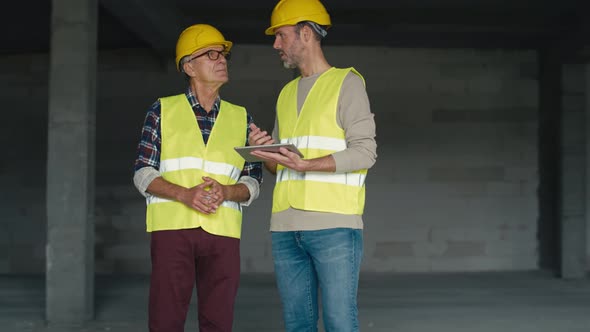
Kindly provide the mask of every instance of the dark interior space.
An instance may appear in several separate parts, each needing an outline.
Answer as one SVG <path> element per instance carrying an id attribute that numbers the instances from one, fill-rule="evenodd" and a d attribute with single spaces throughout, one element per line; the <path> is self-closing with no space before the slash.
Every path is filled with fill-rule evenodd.
<path id="1" fill-rule="evenodd" d="M 360 287 L 363 331 L 480 331 L 586 331 L 589 288 L 588 281 L 563 278 L 564 241 L 577 234 L 563 224 L 572 205 L 576 219 L 588 219 L 577 200 L 578 192 L 564 189 L 564 175 L 572 164 L 587 157 L 585 129 L 574 131 L 563 118 L 567 112 L 580 122 L 587 116 L 590 72 L 582 73 L 590 61 L 590 0 L 323 0 L 333 20 L 323 46 L 340 51 L 338 60 L 364 69 L 379 125 L 380 164 L 369 179 L 373 201 L 367 203 L 371 224 L 367 229 L 366 261 L 368 269 Z M 264 126 L 270 128 L 274 119 L 262 112 L 271 111 L 282 83 L 297 76 L 296 70 L 277 73 L 262 66 L 260 60 L 274 61 L 271 36 L 264 35 L 275 0 L 212 0 L 96 0 L 98 12 L 97 37 L 96 109 L 91 128 L 96 136 L 87 150 L 96 160 L 92 166 L 93 232 L 87 248 L 95 258 L 76 263 L 93 265 L 96 281 L 86 301 L 94 301 L 94 320 L 84 331 L 143 331 L 149 283 L 149 236 L 145 231 L 145 200 L 133 187 L 133 163 L 144 114 L 157 97 L 179 92 L 186 84 L 174 69 L 174 46 L 182 29 L 194 23 L 207 23 L 218 27 L 226 37 L 247 51 L 233 54 L 230 85 L 225 96 L 245 100 Z M 0 160 L 0 176 L 10 183 L 3 199 L 7 218 L 0 225 L 0 326 L 14 327 L 9 331 L 78 332 L 45 326 L 48 264 L 48 178 L 49 113 L 52 28 L 84 20 L 72 16 L 71 22 L 52 22 L 52 6 L 59 1 L 33 0 L 12 3 L 10 12 L 0 22 L 0 82 L 6 91 L 0 99 L 8 109 L 0 125 L 4 142 L 14 142 Z M 281 329 L 280 306 L 272 276 L 267 236 L 274 177 L 267 177 L 264 195 L 250 212 L 242 264 L 247 273 L 237 301 L 238 331 L 274 332 Z M 575 132 L 575 147 L 564 136 L 570 131 Z M 525 179 L 506 180 L 510 171 Z M 270 315 L 266 330 L 256 329 Z M 533 165 L 524 165 L 528 156 L 534 159 Z M 572 71 L 578 75 L 564 85 Z M 574 183 L 576 172 L 565 182 Z M 584 257 L 587 274 L 590 258 Z M 187 325 L 195 327 L 194 315 Z"/>

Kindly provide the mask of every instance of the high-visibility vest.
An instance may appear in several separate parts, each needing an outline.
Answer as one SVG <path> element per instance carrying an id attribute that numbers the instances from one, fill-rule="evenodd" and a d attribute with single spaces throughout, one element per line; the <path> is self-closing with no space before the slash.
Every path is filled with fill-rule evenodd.
<path id="1" fill-rule="evenodd" d="M 220 111 L 206 146 L 197 121 L 185 94 L 160 98 L 161 106 L 161 131 L 162 135 L 160 173 L 166 181 L 188 188 L 193 187 L 203 182 L 202 176 L 209 176 L 224 185 L 235 184 L 239 178 L 245 162 L 241 156 L 235 152 L 234 147 L 244 145 L 246 139 L 247 117 L 245 108 L 221 100 Z M 179 202 L 152 196 L 147 199 L 146 225 L 148 231 L 187 229 L 201 227 L 208 233 L 236 238 L 240 238 L 241 232 L 242 211 L 239 203 L 225 200 L 215 213 L 207 215 L 201 213 Z"/>
<path id="2" fill-rule="evenodd" d="M 279 130 L 279 138 L 281 143 L 293 143 L 303 154 L 305 159 L 311 159 L 328 155 L 346 149 L 345 131 L 337 124 L 337 108 L 341 87 L 345 77 L 352 71 L 364 80 L 360 74 L 353 68 L 340 69 L 336 68 L 331 68 L 319 76 L 309 93 L 298 116 L 297 109 L 297 91 L 300 77 L 288 83 L 280 93 L 277 103 L 277 118 Z M 277 165 L 276 183 L 273 195 L 273 213 L 280 212 L 291 207 L 302 210 L 362 215 L 365 201 L 365 181 L 367 169 L 345 173 L 311 172 L 299 172 Z"/>

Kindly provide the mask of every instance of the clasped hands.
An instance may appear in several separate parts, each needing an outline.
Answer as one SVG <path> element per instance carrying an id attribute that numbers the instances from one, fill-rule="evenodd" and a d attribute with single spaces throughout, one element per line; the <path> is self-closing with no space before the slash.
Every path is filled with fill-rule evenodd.
<path id="1" fill-rule="evenodd" d="M 222 204 L 226 197 L 225 186 L 213 179 L 206 176 L 202 178 L 204 182 L 196 186 L 187 189 L 181 196 L 181 202 L 187 206 L 196 210 L 204 214 L 210 214 L 215 213 L 218 207 Z"/>

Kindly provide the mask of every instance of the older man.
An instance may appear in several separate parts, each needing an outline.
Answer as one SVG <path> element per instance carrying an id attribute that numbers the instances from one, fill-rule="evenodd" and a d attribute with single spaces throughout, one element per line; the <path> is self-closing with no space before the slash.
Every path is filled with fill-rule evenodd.
<path id="1" fill-rule="evenodd" d="M 220 99 L 219 90 L 228 80 L 228 62 L 232 45 L 215 27 L 205 24 L 199 24 L 188 27 L 180 34 L 176 47 L 176 66 L 188 79 L 189 85 L 185 93 L 158 99 L 147 112 L 135 164 L 134 184 L 147 200 L 146 224 L 151 236 L 151 253 L 152 267 L 149 303 L 149 329 L 153 332 L 182 332 L 195 282 L 197 287 L 199 331 L 232 331 L 234 303 L 238 288 L 240 269 L 239 241 L 241 233 L 242 205 L 249 205 L 258 195 L 262 172 L 260 163 L 247 163 L 233 148 L 247 143 L 248 127 L 252 120 L 245 108 Z"/>

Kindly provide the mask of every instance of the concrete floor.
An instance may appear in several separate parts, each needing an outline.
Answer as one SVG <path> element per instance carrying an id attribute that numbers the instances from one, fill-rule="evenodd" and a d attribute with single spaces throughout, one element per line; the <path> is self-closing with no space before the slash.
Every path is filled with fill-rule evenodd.
<path id="1" fill-rule="evenodd" d="M 512 273 L 411 274 L 377 275 L 362 274 L 359 295 L 359 312 L 362 331 L 375 332 L 448 332 L 586 332 L 590 331 L 590 279 L 568 281 L 555 278 L 545 272 L 518 272 Z M 0 332 L 38 331 L 43 332 L 124 332 L 146 331 L 146 312 L 148 285 L 148 277 L 96 277 L 96 319 L 82 327 L 46 326 L 44 319 L 44 280 L 42 276 L 32 277 L 0 276 Z M 280 304 L 272 275 L 244 275 L 236 303 L 235 332 L 252 331 L 263 332 L 282 331 Z M 186 331 L 197 331 L 194 305 L 187 323 Z"/>

